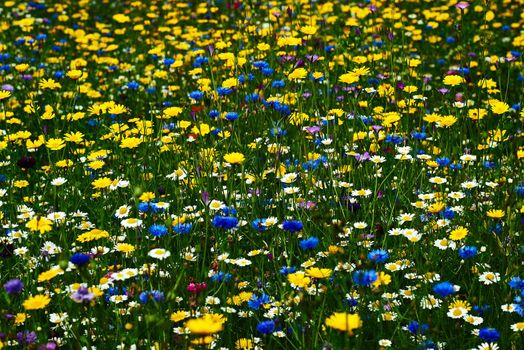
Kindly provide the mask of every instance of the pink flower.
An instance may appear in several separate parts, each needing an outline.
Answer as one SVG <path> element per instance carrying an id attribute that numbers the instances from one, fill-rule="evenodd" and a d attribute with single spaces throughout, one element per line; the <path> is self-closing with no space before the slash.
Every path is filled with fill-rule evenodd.
<path id="1" fill-rule="evenodd" d="M 454 5 L 454 6 L 459 9 L 462 10 L 467 9 L 465 8 L 469 7 L 469 4 L 465 2 L 460 2 Z"/>

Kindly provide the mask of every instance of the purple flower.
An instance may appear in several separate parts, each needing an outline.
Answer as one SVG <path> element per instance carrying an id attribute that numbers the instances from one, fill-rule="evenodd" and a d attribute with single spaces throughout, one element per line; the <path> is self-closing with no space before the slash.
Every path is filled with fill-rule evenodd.
<path id="1" fill-rule="evenodd" d="M 318 61 L 319 57 L 318 55 L 307 55 L 306 57 L 309 61 L 314 62 Z"/>
<path id="2" fill-rule="evenodd" d="M 320 131 L 321 129 L 321 127 L 319 126 L 314 126 L 306 128 L 306 131 L 309 133 L 314 134 Z"/>
<path id="3" fill-rule="evenodd" d="M 3 90 L 7 91 L 12 92 L 14 91 L 14 87 L 10 84 L 5 84 L 3 85 L 2 85 L 0 89 Z"/>
<path id="4" fill-rule="evenodd" d="M 36 342 L 37 340 L 37 336 L 35 332 L 34 331 L 30 332 L 27 331 L 23 332 L 18 332 L 16 335 L 17 340 L 19 344 L 32 344 Z"/>
<path id="5" fill-rule="evenodd" d="M 84 287 L 79 287 L 76 292 L 71 295 L 71 297 L 74 301 L 78 303 L 85 302 L 89 302 L 94 298 L 94 294 L 90 292 L 89 292 L 88 288 Z"/>
<path id="6" fill-rule="evenodd" d="M 7 281 L 4 285 L 4 287 L 5 291 L 9 294 L 17 294 L 21 292 L 24 286 L 24 284 L 18 279 L 14 279 Z"/>
<path id="7" fill-rule="evenodd" d="M 358 152 L 355 156 L 355 159 L 360 162 L 362 162 L 366 160 L 369 160 L 370 158 L 369 152 L 365 152 L 364 154 L 359 154 Z"/>

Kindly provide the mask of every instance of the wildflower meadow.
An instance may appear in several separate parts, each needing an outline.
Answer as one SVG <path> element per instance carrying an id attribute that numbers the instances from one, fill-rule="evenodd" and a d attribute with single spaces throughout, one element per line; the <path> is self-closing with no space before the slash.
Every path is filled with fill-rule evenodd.
<path id="1" fill-rule="evenodd" d="M 291 349 L 382 349 L 519 350 L 524 348 L 524 69 L 524 2 L 516 0 L 418 1 L 233 0 L 183 1 L 70 0 L 46 1 L 5 0 L 0 6 L 0 349 Z"/>

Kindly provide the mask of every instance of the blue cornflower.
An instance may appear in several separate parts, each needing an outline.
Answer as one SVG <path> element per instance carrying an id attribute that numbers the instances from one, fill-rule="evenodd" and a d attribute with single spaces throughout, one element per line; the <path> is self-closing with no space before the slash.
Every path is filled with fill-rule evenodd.
<path id="1" fill-rule="evenodd" d="M 299 245 L 300 249 L 305 250 L 311 250 L 315 249 L 319 242 L 319 239 L 313 236 L 306 239 L 301 240 L 299 243 Z"/>
<path id="2" fill-rule="evenodd" d="M 86 254 L 82 253 L 76 253 L 72 255 L 70 259 L 70 262 L 77 266 L 82 266 L 86 265 L 89 261 L 90 260 L 90 256 Z"/>
<path id="3" fill-rule="evenodd" d="M 515 289 L 524 290 L 524 280 L 519 277 L 513 277 L 508 283 L 510 287 Z"/>
<path id="4" fill-rule="evenodd" d="M 134 81 L 132 81 L 127 84 L 127 87 L 132 90 L 137 90 L 139 87 L 140 86 L 138 82 Z"/>
<path id="5" fill-rule="evenodd" d="M 451 162 L 451 160 L 449 158 L 445 157 L 441 158 L 436 158 L 436 161 L 438 165 L 444 167 L 448 166 Z"/>
<path id="6" fill-rule="evenodd" d="M 455 212 L 450 208 L 446 208 L 445 210 L 440 213 L 440 216 L 445 219 L 453 219 L 455 215 Z"/>
<path id="7" fill-rule="evenodd" d="M 420 324 L 416 321 L 411 321 L 408 325 L 407 327 L 410 332 L 414 334 L 425 334 L 429 327 L 427 324 Z"/>
<path id="8" fill-rule="evenodd" d="M 216 283 L 227 282 L 231 280 L 232 276 L 230 273 L 225 273 L 220 271 L 216 273 L 211 277 L 211 281 L 215 282 Z"/>
<path id="9" fill-rule="evenodd" d="M 233 215 L 231 216 L 237 215 L 237 210 L 235 208 L 226 206 L 222 208 L 221 211 L 224 215 L 228 216 L 229 215 Z"/>
<path id="10" fill-rule="evenodd" d="M 148 231 L 149 231 L 150 234 L 155 237 L 161 237 L 167 234 L 168 233 L 168 229 L 164 225 L 156 224 L 151 226 L 150 226 Z"/>
<path id="11" fill-rule="evenodd" d="M 452 164 L 449 166 L 451 170 L 458 170 L 462 169 L 462 164 L 459 164 L 456 163 Z"/>
<path id="12" fill-rule="evenodd" d="M 142 304 L 146 304 L 147 302 L 148 296 L 148 292 L 146 291 L 142 292 L 141 292 L 138 298 L 140 303 Z"/>
<path id="13" fill-rule="evenodd" d="M 219 87 L 216 89 L 219 96 L 226 96 L 232 93 L 234 91 L 231 88 Z"/>
<path id="14" fill-rule="evenodd" d="M 478 251 L 477 247 L 473 246 L 464 246 L 459 249 L 459 254 L 462 259 L 468 259 L 474 257 L 478 252 Z"/>
<path id="15" fill-rule="evenodd" d="M 274 88 L 281 88 L 285 86 L 285 82 L 282 80 L 276 80 L 272 82 L 271 86 Z"/>
<path id="16" fill-rule="evenodd" d="M 260 97 L 257 93 L 250 93 L 252 94 L 247 94 L 245 98 L 246 103 L 259 101 Z"/>
<path id="17" fill-rule="evenodd" d="M 425 140 L 427 136 L 426 132 L 421 132 L 413 131 L 411 134 L 412 137 L 417 140 Z"/>
<path id="18" fill-rule="evenodd" d="M 219 115 L 220 117 L 220 112 L 216 110 L 211 110 L 209 113 L 209 117 L 214 118 L 218 117 Z"/>
<path id="19" fill-rule="evenodd" d="M 433 291 L 439 295 L 440 296 L 444 298 L 451 294 L 455 293 L 454 285 L 447 281 L 436 284 L 433 288 Z"/>
<path id="20" fill-rule="evenodd" d="M 484 160 L 483 165 L 486 169 L 493 169 L 497 167 L 496 163 L 492 161 L 485 161 Z"/>
<path id="21" fill-rule="evenodd" d="M 266 221 L 266 219 L 264 218 L 257 218 L 251 222 L 251 226 L 255 229 L 259 231 L 263 231 L 267 229 L 267 226 L 264 225 Z"/>
<path id="22" fill-rule="evenodd" d="M 281 127 L 275 124 L 269 129 L 270 133 L 272 136 L 281 137 L 287 134 L 287 131 L 282 129 Z"/>
<path id="23" fill-rule="evenodd" d="M 353 273 L 352 278 L 353 281 L 355 285 L 360 286 L 366 286 L 370 285 L 378 279 L 378 276 L 375 270 L 358 270 Z"/>
<path id="24" fill-rule="evenodd" d="M 235 217 L 223 216 L 217 215 L 213 217 L 212 223 L 213 225 L 218 228 L 229 229 L 236 227 L 238 224 L 238 219 Z"/>
<path id="25" fill-rule="evenodd" d="M 257 61 L 252 63 L 253 67 L 261 69 L 264 68 L 269 67 L 269 63 L 265 62 L 267 61 Z"/>
<path id="26" fill-rule="evenodd" d="M 367 257 L 368 259 L 369 260 L 378 263 L 382 263 L 388 260 L 389 256 L 388 252 L 386 250 L 382 249 L 377 249 L 369 252 Z"/>
<path id="27" fill-rule="evenodd" d="M 271 76 L 274 72 L 274 70 L 272 68 L 268 67 L 264 67 L 263 69 L 262 67 L 261 73 L 266 76 Z"/>
<path id="28" fill-rule="evenodd" d="M 208 62 L 208 58 L 203 56 L 199 56 L 195 58 L 195 60 L 192 65 L 193 67 L 197 68 L 201 67 L 204 64 Z"/>
<path id="29" fill-rule="evenodd" d="M 285 231 L 292 232 L 297 232 L 302 230 L 303 226 L 302 222 L 301 222 L 297 220 L 287 220 L 283 222 L 283 228 Z"/>
<path id="30" fill-rule="evenodd" d="M 144 213 L 149 211 L 150 207 L 150 203 L 148 202 L 140 202 L 138 205 L 138 209 L 139 211 Z"/>
<path id="31" fill-rule="evenodd" d="M 177 224 L 173 226 L 173 231 L 178 234 L 185 234 L 191 231 L 191 230 L 193 226 L 191 223 L 183 223 L 181 224 Z"/>
<path id="32" fill-rule="evenodd" d="M 239 118 L 239 114 L 236 112 L 228 112 L 227 114 L 226 112 L 225 118 L 230 121 L 233 121 Z"/>
<path id="33" fill-rule="evenodd" d="M 283 275 L 287 275 L 291 273 L 294 273 L 297 269 L 297 268 L 293 266 L 287 267 L 289 266 L 283 266 L 279 271 L 279 273 Z"/>
<path id="34" fill-rule="evenodd" d="M 248 307 L 249 307 L 254 310 L 258 310 L 263 304 L 267 304 L 271 301 L 270 300 L 268 295 L 264 293 L 259 297 L 253 294 L 252 296 L 248 302 Z"/>
<path id="35" fill-rule="evenodd" d="M 203 95 L 202 91 L 196 90 L 189 93 L 189 97 L 195 100 L 199 100 L 202 99 Z"/>
<path id="36" fill-rule="evenodd" d="M 165 300 L 165 297 L 163 292 L 156 290 L 152 290 L 154 291 L 144 291 L 139 295 L 139 299 L 140 303 L 145 304 L 151 299 L 156 302 L 161 302 Z"/>
<path id="37" fill-rule="evenodd" d="M 166 58 L 163 60 L 163 64 L 167 66 L 168 67 L 170 67 L 173 63 L 174 65 L 175 60 L 172 58 Z"/>
<path id="38" fill-rule="evenodd" d="M 498 341 L 500 338 L 500 333 L 494 328 L 490 327 L 486 327 L 479 330 L 479 336 L 483 341 L 494 342 Z"/>
<path id="39" fill-rule="evenodd" d="M 261 321 L 257 326 L 257 331 L 263 334 L 268 334 L 272 333 L 275 329 L 275 322 L 272 320 L 269 320 L 265 321 Z"/>

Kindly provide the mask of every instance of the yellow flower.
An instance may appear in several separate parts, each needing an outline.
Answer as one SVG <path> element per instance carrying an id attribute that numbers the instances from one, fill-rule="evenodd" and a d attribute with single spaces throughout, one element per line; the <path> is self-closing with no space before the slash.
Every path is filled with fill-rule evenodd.
<path id="1" fill-rule="evenodd" d="M 428 212 L 433 213 L 438 213 L 444 209 L 445 208 L 445 204 L 441 202 L 437 202 L 432 204 L 428 207 Z"/>
<path id="2" fill-rule="evenodd" d="M 303 26 L 300 30 L 303 34 L 310 35 L 312 35 L 316 33 L 317 31 L 317 27 L 306 25 L 307 26 Z"/>
<path id="3" fill-rule="evenodd" d="M 448 309 L 457 308 L 461 307 L 467 310 L 468 311 L 470 311 L 472 307 L 471 306 L 467 300 L 463 300 L 457 299 L 458 300 L 454 300 L 448 307 Z"/>
<path id="4" fill-rule="evenodd" d="M 454 241 L 460 240 L 464 238 L 468 235 L 469 232 L 467 228 L 461 226 L 451 231 L 449 238 Z"/>
<path id="5" fill-rule="evenodd" d="M 131 21 L 130 17 L 123 14 L 116 14 L 111 18 L 117 22 L 121 24 L 124 23 L 130 22 Z"/>
<path id="6" fill-rule="evenodd" d="M 185 324 L 185 328 L 188 328 L 192 334 L 200 334 L 204 335 L 213 334 L 217 333 L 223 330 L 226 319 L 222 315 L 218 314 L 207 314 L 199 318 L 189 320 Z"/>
<path id="7" fill-rule="evenodd" d="M 235 349 L 240 350 L 248 350 L 253 349 L 254 345 L 252 340 L 247 338 L 239 338 L 235 343 Z"/>
<path id="8" fill-rule="evenodd" d="M 311 282 L 310 278 L 305 276 L 305 274 L 303 271 L 299 271 L 294 273 L 288 274 L 288 282 L 293 286 L 297 288 L 303 288 L 309 286 Z"/>
<path id="9" fill-rule="evenodd" d="M 95 180 L 91 183 L 94 188 L 94 189 L 105 188 L 109 187 L 111 185 L 112 181 L 110 178 L 106 177 L 102 177 Z"/>
<path id="10" fill-rule="evenodd" d="M 68 142 L 71 142 L 79 144 L 80 143 L 83 141 L 84 134 L 80 132 L 75 132 L 73 133 L 66 133 L 64 136 L 64 140 Z"/>
<path id="11" fill-rule="evenodd" d="M 328 317 L 325 322 L 326 326 L 333 328 L 337 330 L 346 332 L 350 335 L 353 335 L 353 330 L 362 327 L 362 322 L 358 314 L 353 314 L 342 312 L 339 313 L 335 313 Z"/>
<path id="12" fill-rule="evenodd" d="M 238 83 L 238 79 L 236 78 L 228 78 L 230 79 L 226 79 L 222 84 L 222 87 L 227 88 L 231 88 L 236 87 Z"/>
<path id="13" fill-rule="evenodd" d="M 22 313 L 17 313 L 15 317 L 14 323 L 17 325 L 23 324 L 26 320 L 28 318 L 28 314 Z M 1 350 L 1 345 L 0 348 Z"/>
<path id="14" fill-rule="evenodd" d="M 224 156 L 224 160 L 228 163 L 233 164 L 240 164 L 244 162 L 245 158 L 243 154 L 238 152 L 232 152 L 234 153 L 229 153 Z"/>
<path id="15" fill-rule="evenodd" d="M 92 230 L 84 233 L 78 236 L 76 240 L 82 242 L 82 243 L 96 240 L 109 237 L 109 233 L 106 231 L 98 229 L 94 229 Z"/>
<path id="16" fill-rule="evenodd" d="M 163 112 L 163 119 L 167 119 L 178 116 L 179 115 L 183 112 L 182 108 L 174 106 L 166 108 Z"/>
<path id="17" fill-rule="evenodd" d="M 296 126 L 299 125 L 303 124 L 305 122 L 310 120 L 310 118 L 306 113 L 294 112 L 289 116 L 289 121 L 291 124 Z"/>
<path id="18" fill-rule="evenodd" d="M 202 337 L 191 340 L 191 344 L 197 345 L 200 346 L 207 346 L 215 339 L 211 336 L 205 336 L 203 337 Z"/>
<path id="19" fill-rule="evenodd" d="M 75 69 L 68 71 L 66 75 L 71 79 L 73 80 L 77 80 L 82 77 L 83 73 L 81 70 L 78 70 Z"/>
<path id="20" fill-rule="evenodd" d="M 138 147 L 143 141 L 142 139 L 135 137 L 131 137 L 122 139 L 120 144 L 120 148 L 125 148 L 132 149 Z"/>
<path id="21" fill-rule="evenodd" d="M 468 117 L 473 120 L 480 120 L 484 118 L 487 114 L 487 113 L 486 109 L 481 108 L 477 108 L 475 109 L 470 109 L 468 112 Z"/>
<path id="22" fill-rule="evenodd" d="M 448 75 L 443 79 L 443 83 L 446 85 L 455 86 L 461 84 L 465 82 L 465 79 L 462 77 L 458 75 Z"/>
<path id="23" fill-rule="evenodd" d="M 173 322 L 178 322 L 183 320 L 189 317 L 190 315 L 190 313 L 188 311 L 180 310 L 179 311 L 173 312 L 170 317 L 170 320 Z"/>
<path id="24" fill-rule="evenodd" d="M 377 279 L 373 284 L 374 287 L 377 288 L 381 285 L 389 285 L 387 284 L 391 283 L 391 276 L 381 271 L 377 275 L 378 278 Z"/>
<path id="25" fill-rule="evenodd" d="M 28 186 L 29 184 L 30 183 L 26 180 L 18 180 L 13 183 L 13 185 L 14 187 L 19 188 L 23 188 Z"/>
<path id="26" fill-rule="evenodd" d="M 56 151 L 61 149 L 65 147 L 65 143 L 62 139 L 58 138 L 50 138 L 46 143 L 46 147 L 50 149 L 51 150 Z"/>
<path id="27" fill-rule="evenodd" d="M 58 266 L 52 268 L 47 271 L 40 273 L 38 277 L 38 282 L 43 282 L 48 281 L 52 279 L 58 275 L 63 274 L 64 271 L 59 267 Z"/>
<path id="28" fill-rule="evenodd" d="M 341 75 L 339 78 L 339 81 L 346 84 L 351 84 L 359 81 L 359 75 L 352 72 Z"/>
<path id="29" fill-rule="evenodd" d="M 449 115 L 448 116 L 444 116 L 440 117 L 437 121 L 437 126 L 440 127 L 447 127 L 451 126 L 457 122 L 457 118 L 453 116 Z"/>
<path id="30" fill-rule="evenodd" d="M 122 114 L 127 112 L 127 108 L 124 105 L 116 104 L 112 106 L 111 106 L 108 111 L 110 114 L 114 114 L 117 115 Z"/>
<path id="31" fill-rule="evenodd" d="M 0 90 L 0 101 L 1 101 L 10 97 L 11 96 L 11 92 L 9 91 L 4 90 Z"/>
<path id="32" fill-rule="evenodd" d="M 145 192 L 140 195 L 139 200 L 143 202 L 148 202 L 156 198 L 156 197 L 155 193 L 151 192 Z"/>
<path id="33" fill-rule="evenodd" d="M 133 245 L 126 243 L 118 243 L 116 249 L 120 252 L 127 254 L 132 253 L 134 250 L 135 252 L 135 247 Z"/>
<path id="34" fill-rule="evenodd" d="M 56 82 L 55 80 L 50 78 L 51 79 L 42 79 L 39 84 L 39 88 L 45 90 L 45 89 L 54 90 L 58 89 L 62 87 L 60 83 Z"/>
<path id="35" fill-rule="evenodd" d="M 332 270 L 327 268 L 319 268 L 313 267 L 306 270 L 306 274 L 307 276 L 319 279 L 322 278 L 329 278 L 332 274 Z"/>
<path id="36" fill-rule="evenodd" d="M 30 297 L 23 302 L 23 307 L 27 310 L 36 310 L 44 308 L 49 304 L 51 300 L 49 296 L 45 295 L 36 295 Z"/>
<path id="37" fill-rule="evenodd" d="M 288 75 L 288 79 L 293 80 L 297 80 L 306 78 L 307 74 L 307 70 L 303 68 L 298 68 L 289 74 Z"/>
<path id="38" fill-rule="evenodd" d="M 493 209 L 491 210 L 490 210 L 485 214 L 489 217 L 495 219 L 501 219 L 505 214 L 503 210 L 497 209 Z"/>
<path id="39" fill-rule="evenodd" d="M 26 226 L 30 231 L 34 232 L 38 231 L 42 234 L 46 232 L 48 232 L 52 230 L 52 221 L 46 218 L 37 216 L 31 220 L 26 224 Z"/>
<path id="40" fill-rule="evenodd" d="M 496 100 L 491 103 L 491 109 L 493 113 L 498 114 L 502 114 L 508 111 L 509 109 L 509 105 L 504 102 Z"/>

